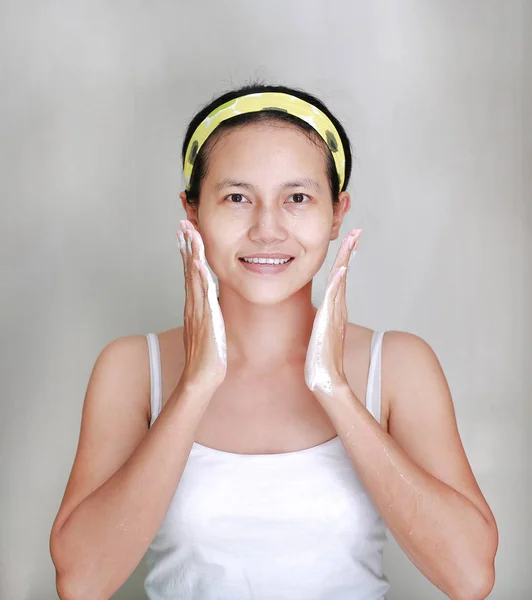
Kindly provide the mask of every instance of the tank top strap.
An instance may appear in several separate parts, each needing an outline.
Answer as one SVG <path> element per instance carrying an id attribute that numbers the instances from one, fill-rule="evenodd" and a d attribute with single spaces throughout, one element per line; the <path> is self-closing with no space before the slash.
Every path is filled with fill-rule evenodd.
<path id="1" fill-rule="evenodd" d="M 366 407 L 375 419 L 380 423 L 381 409 L 381 374 L 382 352 L 382 343 L 385 331 L 374 331 L 371 342 L 370 358 L 370 362 L 367 385 L 366 398 Z"/>
<path id="2" fill-rule="evenodd" d="M 151 385 L 150 400 L 151 413 L 150 428 L 162 409 L 162 388 L 161 367 L 160 350 L 158 336 L 154 333 L 148 333 L 146 336 L 148 343 L 150 366 L 150 381 Z"/>

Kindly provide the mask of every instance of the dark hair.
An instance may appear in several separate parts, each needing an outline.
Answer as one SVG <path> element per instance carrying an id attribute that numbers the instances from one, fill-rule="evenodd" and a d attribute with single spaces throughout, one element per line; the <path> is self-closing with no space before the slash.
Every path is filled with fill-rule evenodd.
<path id="1" fill-rule="evenodd" d="M 201 183 L 207 173 L 208 161 L 215 140 L 219 139 L 222 133 L 236 127 L 241 127 L 246 124 L 258 122 L 284 121 L 303 129 L 310 139 L 321 146 L 327 158 L 327 173 L 330 185 L 333 205 L 338 204 L 338 194 L 346 189 L 349 182 L 352 165 L 352 158 L 350 142 L 342 125 L 338 120 L 318 98 L 304 91 L 280 85 L 266 85 L 258 83 L 251 83 L 228 92 L 216 98 L 197 113 L 188 126 L 182 148 L 182 160 L 184 166 L 189 142 L 198 125 L 218 106 L 243 95 L 264 92 L 282 92 L 293 95 L 310 103 L 318 108 L 329 117 L 337 129 L 345 154 L 345 173 L 344 182 L 341 190 L 339 190 L 339 178 L 331 151 L 319 135 L 310 124 L 281 110 L 269 109 L 238 115 L 221 122 L 203 145 L 194 160 L 194 164 L 190 180 L 189 190 L 185 191 L 187 203 L 198 208 Z"/>

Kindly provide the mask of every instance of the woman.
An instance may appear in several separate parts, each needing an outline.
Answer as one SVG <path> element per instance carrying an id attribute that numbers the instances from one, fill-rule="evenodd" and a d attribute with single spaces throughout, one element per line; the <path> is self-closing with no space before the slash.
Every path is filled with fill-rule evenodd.
<path id="1" fill-rule="evenodd" d="M 185 272 L 186 297 L 183 326 L 157 335 L 123 337 L 107 345 L 96 361 L 84 403 L 79 445 L 68 485 L 50 537 L 60 598 L 108 598 L 123 584 L 147 551 L 146 591 L 150 599 L 184 598 L 370 599 L 383 599 L 390 585 L 382 572 L 382 552 L 387 527 L 409 558 L 428 579 L 451 598 L 483 599 L 492 588 L 498 536 L 495 520 L 476 482 L 461 444 L 447 382 L 431 346 L 415 335 L 397 331 L 377 332 L 347 321 L 345 294 L 347 265 L 359 242 L 360 230 L 353 230 L 343 241 L 330 274 L 323 302 L 316 309 L 311 302 L 312 280 L 325 259 L 330 241 L 336 239 L 351 202 L 347 188 L 351 169 L 350 143 L 341 124 L 316 97 L 284 86 L 246 86 L 217 98 L 192 119 L 182 148 L 186 189 L 180 196 L 187 216 L 178 235 Z M 208 269 L 207 261 L 219 279 L 219 297 Z"/>

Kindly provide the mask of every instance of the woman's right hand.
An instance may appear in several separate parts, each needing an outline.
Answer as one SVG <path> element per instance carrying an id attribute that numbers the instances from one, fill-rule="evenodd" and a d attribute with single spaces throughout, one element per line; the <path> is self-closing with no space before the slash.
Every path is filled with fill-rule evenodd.
<path id="1" fill-rule="evenodd" d="M 214 390 L 222 383 L 226 375 L 227 365 L 226 335 L 222 313 L 218 302 L 215 283 L 207 267 L 203 241 L 200 234 L 188 220 L 181 220 L 181 231 L 176 232 L 184 265 L 186 297 L 184 311 L 184 343 L 186 360 L 181 379 L 182 383 L 203 389 Z"/>

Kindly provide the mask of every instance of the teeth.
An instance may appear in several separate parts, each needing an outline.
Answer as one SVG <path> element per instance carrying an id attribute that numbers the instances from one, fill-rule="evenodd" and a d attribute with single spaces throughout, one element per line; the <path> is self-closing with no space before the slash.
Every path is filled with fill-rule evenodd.
<path id="1" fill-rule="evenodd" d="M 291 259 L 277 259 L 257 258 L 243 258 L 244 261 L 248 263 L 261 264 L 284 264 L 290 260 Z"/>

